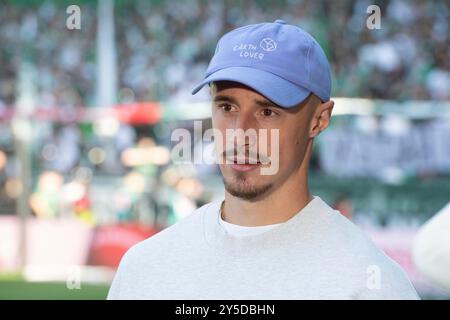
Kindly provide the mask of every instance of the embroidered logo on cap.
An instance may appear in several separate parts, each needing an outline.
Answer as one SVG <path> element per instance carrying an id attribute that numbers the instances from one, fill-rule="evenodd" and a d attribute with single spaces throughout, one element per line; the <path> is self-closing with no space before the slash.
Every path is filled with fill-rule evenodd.
<path id="1" fill-rule="evenodd" d="M 265 51 L 275 51 L 277 47 L 277 44 L 273 39 L 269 38 L 263 38 L 260 43 L 260 47 Z"/>

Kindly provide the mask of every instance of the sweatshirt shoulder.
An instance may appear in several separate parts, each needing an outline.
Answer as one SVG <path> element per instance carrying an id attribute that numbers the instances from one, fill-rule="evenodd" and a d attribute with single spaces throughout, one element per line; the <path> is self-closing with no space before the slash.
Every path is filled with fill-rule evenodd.
<path id="1" fill-rule="evenodd" d="M 136 292 L 140 292 L 138 285 L 155 280 L 153 277 L 149 277 L 149 274 L 157 274 L 159 265 L 169 265 L 173 262 L 177 263 L 177 259 L 183 255 L 182 253 L 189 249 L 197 247 L 202 236 L 202 216 L 207 209 L 209 204 L 205 204 L 174 224 L 153 235 L 145 240 L 139 242 L 128 249 L 121 259 L 119 266 L 108 294 L 108 299 L 119 299 L 136 298 Z"/>
<path id="2" fill-rule="evenodd" d="M 167 252 L 167 248 L 176 249 L 186 246 L 190 246 L 201 241 L 203 234 L 203 216 L 208 210 L 212 203 L 210 202 L 196 209 L 192 213 L 176 222 L 172 225 L 162 230 L 148 238 L 132 246 L 123 257 L 123 259 L 132 259 L 137 256 L 139 257 L 145 255 Z"/>
<path id="3" fill-rule="evenodd" d="M 347 265 L 354 273 L 355 279 L 359 278 L 360 288 L 359 292 L 355 298 L 360 299 L 418 299 L 418 295 L 405 272 L 400 265 L 388 256 L 370 239 L 368 235 L 337 211 L 330 208 L 329 214 L 329 229 L 332 234 L 332 238 L 339 249 L 337 250 L 340 254 L 343 260 L 347 261 Z"/>

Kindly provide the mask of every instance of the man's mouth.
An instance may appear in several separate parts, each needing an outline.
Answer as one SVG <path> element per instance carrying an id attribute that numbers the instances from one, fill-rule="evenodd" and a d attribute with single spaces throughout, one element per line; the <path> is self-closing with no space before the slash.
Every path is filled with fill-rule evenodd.
<path id="1" fill-rule="evenodd" d="M 261 163 L 257 158 L 241 157 L 229 157 L 227 158 L 226 159 L 228 164 L 251 164 L 249 165 L 261 164 Z"/>
<path id="2" fill-rule="evenodd" d="M 235 157 L 233 158 L 227 158 L 226 164 L 229 164 L 232 169 L 241 172 L 247 172 L 253 170 L 257 168 L 261 165 L 260 161 L 254 158 L 249 158 L 241 157 L 243 158 Z"/>

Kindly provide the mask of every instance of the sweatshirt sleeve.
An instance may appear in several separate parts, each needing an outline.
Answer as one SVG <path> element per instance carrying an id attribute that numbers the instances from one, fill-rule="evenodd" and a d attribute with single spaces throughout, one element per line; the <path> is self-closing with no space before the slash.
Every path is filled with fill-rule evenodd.
<path id="1" fill-rule="evenodd" d="M 428 279 L 442 288 L 450 292 L 450 202 L 440 211 L 421 227 L 414 242 L 413 249 L 413 258 L 416 265 L 421 272 Z"/>
<path id="2" fill-rule="evenodd" d="M 121 260 L 118 268 L 111 285 L 107 296 L 107 300 L 118 300 L 125 299 L 124 290 L 124 283 L 126 274 L 130 272 L 129 268 L 131 257 L 134 253 L 135 249 L 137 245 L 132 246 L 124 255 Z"/>
<path id="3" fill-rule="evenodd" d="M 124 263 L 124 258 L 122 258 L 121 262 L 118 268 L 111 285 L 107 296 L 107 300 L 119 300 L 120 298 L 120 289 L 121 285 L 122 271 Z"/>
<path id="4" fill-rule="evenodd" d="M 370 300 L 419 300 L 420 298 L 411 282 L 403 269 L 394 261 L 383 253 L 379 252 L 378 256 L 377 263 L 367 268 L 365 278 L 366 276 L 366 284 L 355 299 Z"/>
<path id="5" fill-rule="evenodd" d="M 366 244 L 366 248 L 359 251 L 364 258 L 362 264 L 364 270 L 357 269 L 357 277 L 359 284 L 359 290 L 354 298 L 358 300 L 419 300 L 420 298 L 406 273 L 398 263 L 391 258 L 371 241 Z"/>

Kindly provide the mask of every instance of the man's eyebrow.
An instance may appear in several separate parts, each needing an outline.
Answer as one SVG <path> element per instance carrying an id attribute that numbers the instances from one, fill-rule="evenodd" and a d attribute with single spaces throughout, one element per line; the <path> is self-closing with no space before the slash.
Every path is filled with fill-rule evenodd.
<path id="1" fill-rule="evenodd" d="M 260 107 L 265 108 L 272 108 L 283 109 L 283 108 L 272 102 L 268 100 L 254 99 L 254 104 Z M 226 102 L 234 104 L 238 104 L 237 100 L 234 97 L 225 95 L 219 95 L 221 94 L 214 96 L 213 102 L 217 103 L 218 102 Z"/>
<path id="2" fill-rule="evenodd" d="M 264 108 L 268 108 L 269 107 L 282 109 L 282 107 L 281 107 L 276 104 L 271 102 L 272 101 L 264 100 L 254 100 L 254 103 L 259 106 Z"/>
<path id="3" fill-rule="evenodd" d="M 237 104 L 237 100 L 234 98 L 230 96 L 222 95 L 216 95 L 213 100 L 213 102 L 227 102 L 235 104 Z"/>

